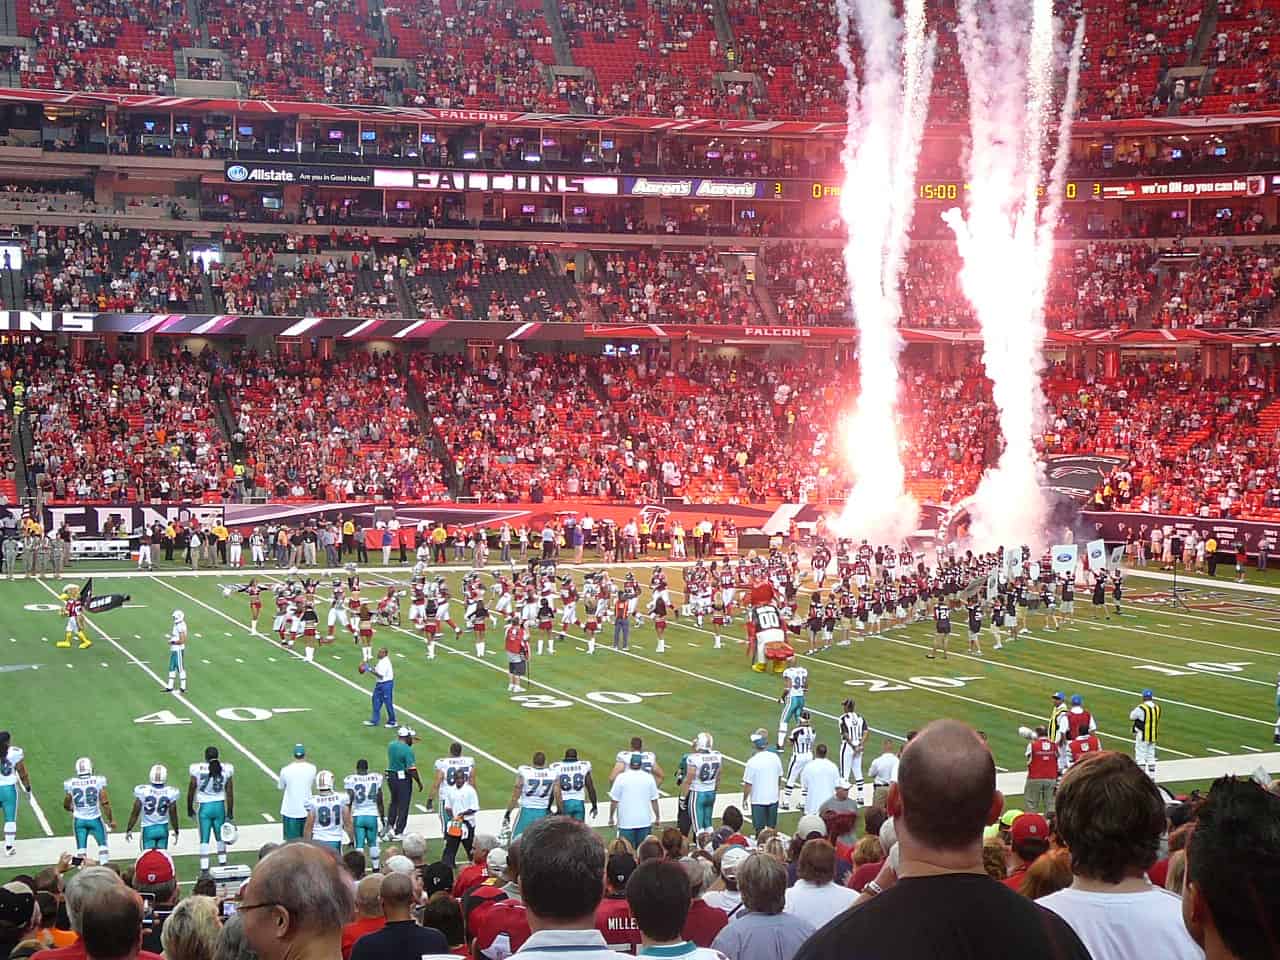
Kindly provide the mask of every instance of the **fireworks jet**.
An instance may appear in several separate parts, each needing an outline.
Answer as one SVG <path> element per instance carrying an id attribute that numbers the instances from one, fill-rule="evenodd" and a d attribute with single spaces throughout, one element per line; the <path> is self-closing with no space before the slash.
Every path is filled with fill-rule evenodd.
<path id="1" fill-rule="evenodd" d="M 1043 466 L 1034 443 L 1045 424 L 1046 406 L 1040 385 L 1045 331 L 1044 304 L 1053 250 L 1053 235 L 1061 207 L 1077 89 L 1084 22 L 1078 21 L 1069 51 L 1058 49 L 1051 0 L 991 0 L 979 15 L 977 0 L 959 0 L 959 48 L 969 86 L 971 139 L 967 214 L 951 208 L 942 217 L 954 233 L 963 263 L 959 281 L 978 318 L 984 343 L 983 364 L 992 385 L 1005 445 L 997 465 L 984 474 L 970 509 L 975 544 L 1042 544 L 1049 506 L 1043 488 Z M 1065 61 L 1067 77 L 1059 110 L 1054 109 L 1055 81 Z M 1050 149 L 1053 159 L 1046 188 L 1041 186 Z"/>
<path id="2" fill-rule="evenodd" d="M 845 174 L 839 206 L 849 234 L 843 253 L 855 321 L 859 331 L 859 385 L 856 407 L 841 423 L 846 458 L 855 482 L 843 513 L 833 524 L 838 535 L 893 543 L 917 529 L 919 506 L 906 491 L 896 411 L 902 341 L 898 328 L 901 312 L 899 282 L 915 193 L 915 173 L 931 87 L 936 41 L 926 30 L 924 0 L 906 0 L 901 22 L 894 14 L 890 0 L 837 0 L 838 54 L 846 72 L 848 123 L 842 158 Z M 861 84 L 850 46 L 855 28 L 863 52 Z"/>

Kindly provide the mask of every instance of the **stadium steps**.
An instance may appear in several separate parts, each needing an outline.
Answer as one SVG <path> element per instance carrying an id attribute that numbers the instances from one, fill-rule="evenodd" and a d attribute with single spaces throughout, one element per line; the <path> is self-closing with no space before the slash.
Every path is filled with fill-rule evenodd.
<path id="1" fill-rule="evenodd" d="M 6 309 L 22 309 L 25 302 L 25 282 L 20 272 L 12 269 L 0 270 L 0 300 Z"/>
<path id="2" fill-rule="evenodd" d="M 208 313 L 220 313 L 222 304 L 217 299 L 207 274 L 202 272 L 200 276 L 200 293 L 199 298 L 202 311 Z"/>
<path id="3" fill-rule="evenodd" d="M 736 40 L 724 0 L 714 0 L 712 7 L 712 20 L 721 51 L 736 50 Z"/>
<path id="4" fill-rule="evenodd" d="M 456 498 L 470 493 L 456 467 L 456 461 L 433 421 L 432 415 L 418 385 L 417 379 L 410 374 L 406 355 L 401 355 L 398 361 L 400 366 L 401 380 L 405 387 L 406 397 L 409 407 L 417 416 L 422 433 L 430 442 L 430 452 L 442 465 L 444 482 L 448 488 L 450 496 Z"/>
<path id="5" fill-rule="evenodd" d="M 572 47 L 563 26 L 558 0 L 542 0 L 542 7 L 545 19 L 547 23 L 557 64 L 564 66 L 576 66 L 572 53 Z"/>
<path id="6" fill-rule="evenodd" d="M 17 36 L 20 32 L 16 0 L 0 0 L 0 34 L 9 37 Z"/>
<path id="7" fill-rule="evenodd" d="M 234 459 L 240 459 L 244 453 L 244 444 L 235 442 L 235 420 L 229 395 L 225 384 L 219 383 L 210 388 L 210 398 L 214 405 L 217 424 L 227 441 L 232 455 Z"/>
<path id="8" fill-rule="evenodd" d="M 778 314 L 776 304 L 767 284 L 756 282 L 752 285 L 752 294 L 764 317 L 770 325 L 778 324 Z"/>
<path id="9" fill-rule="evenodd" d="M 394 280 L 393 289 L 403 317 L 416 317 L 418 313 L 403 276 L 396 272 Z"/>

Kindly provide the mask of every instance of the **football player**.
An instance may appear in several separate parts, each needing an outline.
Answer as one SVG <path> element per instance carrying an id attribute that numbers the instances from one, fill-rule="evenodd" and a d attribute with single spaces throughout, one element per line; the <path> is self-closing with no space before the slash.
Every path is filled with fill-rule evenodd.
<path id="1" fill-rule="evenodd" d="M 0 730 L 0 811 L 4 818 L 4 842 L 7 855 L 12 856 L 16 853 L 15 843 L 17 828 L 18 802 L 17 787 L 19 783 L 29 796 L 31 792 L 30 778 L 25 765 L 25 753 L 23 749 L 11 744 L 10 732 Z"/>
<path id="2" fill-rule="evenodd" d="M 684 760 L 684 791 L 691 822 L 691 832 L 695 839 L 704 831 L 713 829 L 714 807 L 723 769 L 723 756 L 713 748 L 713 739 L 709 732 L 700 732 L 695 740 L 694 749 Z"/>
<path id="3" fill-rule="evenodd" d="M 782 750 L 787 740 L 787 734 L 791 721 L 808 715 L 805 707 L 809 676 L 807 668 L 793 664 L 783 670 L 782 676 L 784 685 L 778 701 L 782 704 L 778 730 L 778 749 Z"/>
<path id="4" fill-rule="evenodd" d="M 126 841 L 132 841 L 132 832 L 141 819 L 141 846 L 143 850 L 168 848 L 170 832 L 176 844 L 179 837 L 178 802 L 180 794 L 177 788 L 167 785 L 167 768 L 161 764 L 156 764 L 150 769 L 148 782 L 134 787 L 134 803 L 126 828 Z"/>
<path id="5" fill-rule="evenodd" d="M 168 683 L 164 692 L 173 693 L 174 683 L 176 677 L 181 693 L 187 693 L 187 674 L 185 668 L 185 654 L 188 636 L 188 631 L 184 611 L 174 610 L 172 616 L 172 628 L 168 639 L 169 655 Z"/>
<path id="6" fill-rule="evenodd" d="M 450 744 L 448 756 L 436 759 L 434 763 L 435 777 L 428 795 L 427 806 L 429 810 L 436 806 L 437 799 L 442 831 L 447 825 L 444 812 L 448 807 L 448 792 L 465 783 L 476 786 L 476 762 L 472 756 L 463 754 L 462 744 L 455 741 Z"/>
<path id="7" fill-rule="evenodd" d="M 344 788 L 347 792 L 352 823 L 353 845 L 355 849 L 365 851 L 373 872 L 380 871 L 380 847 L 379 840 L 381 825 L 385 823 L 385 812 L 382 788 L 384 777 L 380 772 L 370 772 L 368 761 L 362 758 L 357 761 L 354 773 L 344 777 Z"/>
<path id="8" fill-rule="evenodd" d="M 107 828 L 114 830 L 116 826 L 107 792 L 107 779 L 94 773 L 92 762 L 89 757 L 80 757 L 75 763 L 75 775 L 64 782 L 64 809 L 72 813 L 76 847 L 73 865 L 84 864 L 87 842 L 90 835 L 96 839 L 98 846 L 98 863 L 104 865 L 109 862 L 109 852 L 107 842 Z"/>
<path id="9" fill-rule="evenodd" d="M 665 778 L 665 774 L 652 751 L 644 751 L 641 737 L 632 737 L 630 743 L 632 748 L 617 752 L 614 766 L 611 771 L 609 779 L 611 783 L 623 770 L 628 769 L 631 756 L 636 753 L 641 754 L 642 760 L 641 769 L 652 774 L 660 786 Z"/>
<path id="10" fill-rule="evenodd" d="M 590 800 L 590 817 L 595 818 L 598 813 L 598 803 L 596 790 L 592 775 L 592 766 L 590 761 L 579 759 L 577 749 L 570 748 L 565 751 L 564 760 L 551 764 L 551 770 L 556 779 L 553 795 L 555 807 L 560 814 L 583 822 L 587 814 L 585 800 Z"/>
<path id="11" fill-rule="evenodd" d="M 334 790 L 334 776 L 331 771 L 322 770 L 317 773 L 315 781 L 316 791 L 305 803 L 307 815 L 304 827 L 304 838 L 330 848 L 341 854 L 342 845 L 353 832 L 352 816 L 349 795 Z"/>
<path id="12" fill-rule="evenodd" d="M 209 869 L 211 839 L 216 842 L 219 866 L 224 866 L 227 861 L 227 846 L 222 835 L 223 825 L 233 819 L 234 802 L 233 765 L 221 763 L 217 747 L 208 746 L 204 754 L 204 762 L 190 764 L 187 797 L 188 816 L 197 821 L 200 835 L 200 868 L 203 873 Z"/>
<path id="13" fill-rule="evenodd" d="M 511 835 L 512 839 L 519 837 L 524 830 L 538 820 L 548 815 L 553 790 L 556 784 L 556 776 L 546 763 L 545 753 L 539 751 L 533 754 L 531 765 L 522 765 L 518 767 L 511 798 L 503 818 L 503 830 L 511 829 L 511 812 L 518 804 L 520 812 Z"/>

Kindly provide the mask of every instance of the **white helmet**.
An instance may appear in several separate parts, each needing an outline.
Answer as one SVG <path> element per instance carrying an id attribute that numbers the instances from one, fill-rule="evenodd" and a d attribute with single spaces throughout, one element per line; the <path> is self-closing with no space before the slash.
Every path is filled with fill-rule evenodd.
<path id="1" fill-rule="evenodd" d="M 93 774 L 93 766 L 90 757 L 81 757 L 76 760 L 75 769 L 77 776 L 87 776 Z"/>
<path id="2" fill-rule="evenodd" d="M 710 733 L 705 731 L 698 734 L 696 740 L 696 745 L 697 749 L 703 751 L 712 749 L 713 743 L 713 738 Z"/>
<path id="3" fill-rule="evenodd" d="M 162 785 L 166 783 L 167 779 L 167 768 L 162 764 L 156 764 L 151 767 L 149 775 L 150 783 L 156 785 Z"/>
<path id="4" fill-rule="evenodd" d="M 319 792 L 326 792 L 332 790 L 334 786 L 334 775 L 331 771 L 325 770 L 320 770 L 316 776 L 316 787 Z"/>
<path id="5" fill-rule="evenodd" d="M 179 609 L 175 609 L 173 612 L 172 617 L 175 624 L 183 622 L 185 619 L 185 615 L 183 611 Z"/>
<path id="6" fill-rule="evenodd" d="M 229 845 L 235 844 L 238 839 L 238 829 L 234 823 L 229 820 L 223 822 L 220 832 L 220 836 L 223 843 Z"/>

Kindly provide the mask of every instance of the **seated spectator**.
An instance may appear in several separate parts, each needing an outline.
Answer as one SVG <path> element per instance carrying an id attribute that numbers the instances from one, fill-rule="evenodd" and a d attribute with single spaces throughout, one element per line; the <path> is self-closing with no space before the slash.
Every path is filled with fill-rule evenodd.
<path id="1" fill-rule="evenodd" d="M 81 921 L 81 934 L 85 955 L 88 960 L 132 960 L 140 956 L 144 913 L 143 900 L 139 894 L 119 882 L 101 889 L 84 903 Z"/>
<path id="2" fill-rule="evenodd" d="M 814 934 L 816 928 L 799 916 L 785 913 L 787 885 L 787 867 L 776 858 L 763 853 L 754 853 L 747 856 L 738 869 L 738 879 L 744 908 L 717 936 L 711 947 L 732 960 L 791 960 L 807 939 Z"/>
<path id="3" fill-rule="evenodd" d="M 356 918 L 343 926 L 341 945 L 343 960 L 348 960 L 355 943 L 365 934 L 377 931 L 385 925 L 386 919 L 383 912 L 380 896 L 383 877 L 379 873 L 361 878 L 356 886 L 355 894 Z"/>
<path id="4" fill-rule="evenodd" d="M 836 883 L 836 859 L 834 846 L 823 838 L 815 838 L 803 843 L 797 863 L 797 883 L 786 891 L 785 912 L 803 919 L 816 930 L 821 928 L 830 920 L 850 907 L 857 898 L 857 893 L 840 883 Z"/>
<path id="5" fill-rule="evenodd" d="M 679 863 L 666 860 L 648 860 L 637 867 L 627 884 L 626 898 L 640 934 L 639 956 L 678 957 L 693 960 L 716 960 L 719 954 L 686 939 L 683 934 L 693 898 L 687 872 Z"/>
<path id="6" fill-rule="evenodd" d="M 1250 780 L 1223 777 L 1215 782 L 1197 814 L 1197 824 L 1186 851 L 1186 878 L 1182 894 L 1182 913 L 1188 932 L 1205 951 L 1206 960 L 1258 960 L 1275 956 L 1280 939 L 1280 796 Z"/>
<path id="7" fill-rule="evenodd" d="M 351 952 L 351 960 L 395 960 L 403 957 L 447 953 L 449 945 L 441 932 L 431 928 L 417 926 L 413 918 L 413 909 L 416 899 L 414 881 L 409 877 L 396 872 L 384 877 L 379 893 L 385 924 L 381 929 L 365 935 L 355 942 Z"/>
<path id="8" fill-rule="evenodd" d="M 743 846 L 724 844 L 716 852 L 712 861 L 719 874 L 719 879 L 703 898 L 707 904 L 720 910 L 731 917 L 740 912 L 742 900 L 738 882 L 738 872 L 741 865 L 749 855 L 749 851 Z"/>
<path id="9" fill-rule="evenodd" d="M 1043 816 L 1037 813 L 1024 813 L 1012 821 L 1010 829 L 1010 846 L 1006 852 L 1007 873 L 1002 882 L 1012 890 L 1019 891 L 1028 870 L 1038 858 L 1046 853 L 1050 846 L 1050 833 L 1048 823 Z"/>
<path id="10" fill-rule="evenodd" d="M 179 891 L 175 865 L 167 853 L 161 850 L 148 850 L 134 864 L 132 887 L 144 896 L 152 898 L 153 908 L 153 921 L 144 932 L 143 948 L 156 953 L 164 952 L 162 937 L 165 924 L 179 898 Z"/>
<path id="11" fill-rule="evenodd" d="M 219 938 L 221 926 L 217 902 L 214 898 L 206 896 L 190 896 L 179 901 L 163 924 L 162 942 L 166 960 L 213 960 Z"/>
<path id="12" fill-rule="evenodd" d="M 709 948 L 717 935 L 728 922 L 728 916 L 724 911 L 708 904 L 703 897 L 709 877 L 709 865 L 705 859 L 684 859 L 680 863 L 687 875 L 690 889 L 691 903 L 682 933 L 683 938 L 701 947 Z"/>
<path id="13" fill-rule="evenodd" d="M 1095 960 L 1115 960 L 1149 952 L 1166 958 L 1197 960 L 1202 953 L 1184 928 L 1177 900 L 1149 881 L 1145 873 L 1156 861 L 1166 822 L 1165 803 L 1153 781 L 1125 753 L 1105 752 L 1073 764 L 1061 780 L 1055 800 L 1055 829 L 1070 853 L 1074 880 L 1071 887 L 1042 898 L 1038 903 L 1062 917 L 1074 929 Z"/>
<path id="14" fill-rule="evenodd" d="M 822 960 L 863 956 L 914 958 L 954 955 L 1013 960 L 1033 955 L 1088 960 L 1090 954 L 1068 925 L 999 884 L 990 882 L 982 865 L 983 828 L 997 821 L 1004 799 L 996 788 L 995 763 L 987 746 L 970 727 L 956 721 L 940 720 L 926 726 L 903 748 L 897 782 L 890 787 L 888 809 L 899 811 L 894 819 L 900 852 L 896 869 L 885 865 L 876 881 L 864 890 L 862 904 L 835 920 L 808 941 L 798 955 L 799 960 Z"/>
<path id="15" fill-rule="evenodd" d="M 141 936 L 141 899 L 137 893 L 126 889 L 120 875 L 108 867 L 95 866 L 82 869 L 66 884 L 65 905 L 72 930 L 78 935 L 78 939 L 69 946 L 40 951 L 32 956 L 44 960 L 86 960 L 89 956 L 96 960 L 116 960 L 115 956 L 97 957 L 87 952 L 85 924 L 86 918 L 97 909 L 99 903 L 105 904 L 107 911 L 127 927 L 132 909 L 118 891 L 123 890 L 137 900 L 137 935 Z M 134 949 L 139 960 L 161 960 L 160 954 L 140 949 L 136 943 Z M 113 943 L 109 949 L 118 949 L 119 943 Z"/>
<path id="16" fill-rule="evenodd" d="M 455 879 L 452 894 L 456 899 L 461 900 L 467 892 L 488 878 L 487 869 L 487 862 L 490 851 L 498 847 L 496 838 L 488 834 L 479 834 L 475 837 L 471 853 L 471 863 L 461 869 Z"/>
<path id="17" fill-rule="evenodd" d="M 1025 874 L 1017 893 L 1029 899 L 1037 900 L 1070 886 L 1073 879 L 1069 851 L 1060 846 L 1037 858 Z"/>
<path id="18" fill-rule="evenodd" d="M 447 891 L 438 891 L 430 896 L 421 909 L 420 917 L 423 927 L 439 931 L 444 937 L 448 945 L 448 953 L 470 956 L 467 949 L 460 905 Z"/>
<path id="19" fill-rule="evenodd" d="M 253 951 L 244 935 L 244 917 L 237 912 L 227 919 L 222 926 L 214 956 L 214 960 L 257 960 L 257 956 Z"/>
<path id="20" fill-rule="evenodd" d="M 583 823 L 564 817 L 548 817 L 537 821 L 521 835 L 520 892 L 527 910 L 532 935 L 515 955 L 524 960 L 615 960 L 616 956 L 595 926 L 595 912 L 603 896 L 606 860 L 604 846 L 598 835 Z"/>
<path id="21" fill-rule="evenodd" d="M 0 887 L 0 954 L 8 958 L 20 945 L 33 941 L 38 934 L 41 922 L 41 914 L 35 893 L 25 883 L 14 881 Z"/>
<path id="22" fill-rule="evenodd" d="M 259 861 L 243 891 L 238 915 L 244 917 L 245 938 L 260 960 L 289 960 L 300 957 L 328 960 L 340 959 L 342 929 L 354 914 L 354 896 L 350 882 L 345 876 L 332 852 L 309 844 L 295 843 L 281 846 Z"/>

